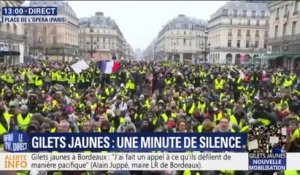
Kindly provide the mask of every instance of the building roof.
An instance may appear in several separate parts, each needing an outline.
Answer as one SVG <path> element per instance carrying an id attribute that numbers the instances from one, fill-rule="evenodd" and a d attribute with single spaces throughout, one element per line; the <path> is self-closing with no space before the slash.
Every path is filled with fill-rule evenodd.
<path id="1" fill-rule="evenodd" d="M 95 16 L 89 17 L 80 18 L 79 21 L 79 25 L 84 28 L 86 27 L 90 27 L 90 24 L 92 27 L 103 28 L 111 28 L 113 29 L 118 28 L 118 27 L 115 21 L 109 17 L 105 17 L 103 13 L 101 12 L 97 12 L 96 11 Z"/>
<path id="2" fill-rule="evenodd" d="M 178 16 L 170 20 L 167 24 L 167 25 L 172 26 L 174 24 L 176 27 L 176 24 L 185 24 L 189 25 L 191 24 L 198 25 L 200 27 L 207 27 L 207 21 L 192 17 L 185 16 L 184 14 L 179 14 Z"/>
<path id="3" fill-rule="evenodd" d="M 215 18 L 221 15 L 223 9 L 228 9 L 229 12 L 235 10 L 244 11 L 242 10 L 253 11 L 267 11 L 268 9 L 268 4 L 266 3 L 260 2 L 256 2 L 238 1 L 228 1 L 227 3 L 218 9 L 215 13 L 211 15 L 211 19 Z"/>
<path id="4" fill-rule="evenodd" d="M 59 0 L 55 1 L 30 1 L 30 6 L 51 6 L 58 7 L 58 13 L 60 13 L 64 12 L 76 18 L 77 18 L 77 16 L 73 9 L 69 4 L 68 2 L 64 2 L 63 0 Z"/>

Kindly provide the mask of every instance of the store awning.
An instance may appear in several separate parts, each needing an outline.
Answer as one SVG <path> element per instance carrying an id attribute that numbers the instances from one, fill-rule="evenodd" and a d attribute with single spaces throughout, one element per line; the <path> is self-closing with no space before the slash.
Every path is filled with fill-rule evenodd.
<path id="1" fill-rule="evenodd" d="M 277 60 L 275 59 L 285 56 L 282 54 L 273 54 L 269 55 L 265 55 L 259 58 L 256 59 L 265 60 Z"/>
<path id="2" fill-rule="evenodd" d="M 6 56 L 19 56 L 20 54 L 20 52 L 16 51 L 0 51 L 0 55 L 1 57 Z"/>
<path id="3" fill-rule="evenodd" d="M 293 58 L 293 60 L 300 59 L 300 55 L 295 55 L 297 56 L 293 56 L 292 60 Z"/>

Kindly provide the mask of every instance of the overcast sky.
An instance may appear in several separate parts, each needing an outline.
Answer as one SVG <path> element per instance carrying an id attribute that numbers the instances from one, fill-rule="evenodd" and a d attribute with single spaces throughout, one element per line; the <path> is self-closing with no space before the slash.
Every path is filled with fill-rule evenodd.
<path id="1" fill-rule="evenodd" d="M 195 17 L 203 19 L 208 20 L 211 14 L 213 13 L 220 7 L 226 3 L 225 1 L 155 1 L 83 1 L 68 1 L 79 18 L 82 17 L 88 17 L 95 14 L 96 11 L 102 11 L 104 15 L 113 18 L 117 23 L 122 32 L 126 39 L 133 48 L 134 50 L 138 48 L 145 49 L 156 36 L 163 26 L 171 19 L 175 17 L 179 14 L 184 14 L 187 16 Z"/>

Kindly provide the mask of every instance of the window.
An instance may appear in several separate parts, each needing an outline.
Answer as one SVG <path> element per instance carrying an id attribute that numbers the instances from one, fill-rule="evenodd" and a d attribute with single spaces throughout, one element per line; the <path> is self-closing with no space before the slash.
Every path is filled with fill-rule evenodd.
<path id="1" fill-rule="evenodd" d="M 104 43 L 106 38 L 104 36 L 103 41 Z"/>
<path id="2" fill-rule="evenodd" d="M 255 37 L 259 37 L 259 30 L 256 30 Z"/>
<path id="3" fill-rule="evenodd" d="M 189 40 L 189 46 L 192 46 L 192 40 Z"/>
<path id="4" fill-rule="evenodd" d="M 232 19 L 230 19 L 230 23 L 232 26 Z"/>
<path id="5" fill-rule="evenodd" d="M 293 15 L 294 13 L 294 15 L 298 14 L 299 3 L 300 1 L 298 0 L 296 2 L 295 0 L 294 9 Z"/>
<path id="6" fill-rule="evenodd" d="M 183 42 L 183 44 L 186 45 L 186 39 L 184 37 Z"/>
<path id="7" fill-rule="evenodd" d="M 246 48 L 249 48 L 250 43 L 249 45 L 250 41 L 248 40 L 246 40 Z"/>
<path id="8" fill-rule="evenodd" d="M 296 27 L 297 22 L 295 20 L 292 24 L 292 36 L 294 36 L 295 35 Z"/>
<path id="9" fill-rule="evenodd" d="M 256 21 L 256 26 L 259 26 L 259 20 Z"/>
<path id="10" fill-rule="evenodd" d="M 265 31 L 265 32 L 264 36 L 267 37 L 268 37 L 268 31 Z"/>
<path id="11" fill-rule="evenodd" d="M 283 31 L 282 36 L 285 36 L 286 34 L 287 23 L 286 22 L 283 26 Z"/>
<path id="12" fill-rule="evenodd" d="M 246 17 L 247 15 L 247 11 L 245 10 L 243 10 L 243 17 Z"/>
<path id="13" fill-rule="evenodd" d="M 228 47 L 231 47 L 231 40 L 228 40 Z"/>
<path id="14" fill-rule="evenodd" d="M 246 36 L 249 37 L 250 37 L 250 30 L 247 30 Z"/>
<path id="15" fill-rule="evenodd" d="M 278 36 L 278 25 L 276 25 L 275 28 L 275 36 L 273 37 L 277 38 Z"/>
<path id="16" fill-rule="evenodd" d="M 235 10 L 234 11 L 233 16 L 236 17 L 237 17 L 237 12 L 239 11 Z"/>
<path id="17" fill-rule="evenodd" d="M 276 20 L 280 19 L 279 18 L 279 16 L 280 8 L 277 8 L 276 13 Z"/>
<path id="18" fill-rule="evenodd" d="M 222 13 L 224 16 L 228 16 L 228 9 L 224 9 L 223 8 Z"/>
<path id="19" fill-rule="evenodd" d="M 255 41 L 255 48 L 258 48 L 259 44 L 259 41 Z"/>
<path id="20" fill-rule="evenodd" d="M 53 44 L 56 44 L 57 43 L 57 39 L 56 36 L 53 36 Z"/>
<path id="21" fill-rule="evenodd" d="M 17 25 L 15 24 L 13 24 L 14 28 L 14 34 L 17 34 Z"/>
<path id="22" fill-rule="evenodd" d="M 99 41 L 99 37 L 97 37 L 97 41 Z"/>
<path id="23" fill-rule="evenodd" d="M 250 26 L 250 19 L 247 20 L 247 25 Z"/>
<path id="24" fill-rule="evenodd" d="M 256 11 L 252 11 L 252 18 L 255 18 L 256 16 Z"/>
<path id="25" fill-rule="evenodd" d="M 238 29 L 237 36 L 241 36 L 241 29 Z"/>
<path id="26" fill-rule="evenodd" d="M 264 46 L 263 46 L 265 50 L 267 47 L 267 43 L 266 45 L 267 41 L 265 39 L 264 44 Z"/>
<path id="27" fill-rule="evenodd" d="M 285 7 L 284 13 L 284 17 L 287 17 L 288 13 L 288 4 L 286 4 Z"/>
<path id="28" fill-rule="evenodd" d="M 240 48 L 240 40 L 237 40 L 237 48 Z"/>
<path id="29" fill-rule="evenodd" d="M 186 31 L 184 31 L 184 35 L 186 35 Z"/>
<path id="30" fill-rule="evenodd" d="M 264 18 L 265 16 L 265 11 L 261 11 L 261 18 Z"/>
<path id="31" fill-rule="evenodd" d="M 229 29 L 228 34 L 228 36 L 232 36 L 232 29 Z"/>

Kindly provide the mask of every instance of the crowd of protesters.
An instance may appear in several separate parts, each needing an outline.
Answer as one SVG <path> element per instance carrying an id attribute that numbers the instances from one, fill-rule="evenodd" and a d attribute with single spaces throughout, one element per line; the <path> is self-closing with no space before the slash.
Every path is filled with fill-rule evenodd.
<path id="1" fill-rule="evenodd" d="M 281 69 L 272 69 L 256 66 L 245 66 L 241 67 L 225 65 L 194 64 L 190 65 L 168 62 L 150 63 L 134 62 L 122 62 L 121 67 L 116 73 L 106 74 L 102 72 L 100 63 L 91 63 L 89 68 L 78 74 L 73 71 L 70 64 L 60 63 L 41 62 L 15 66 L 8 66 L 2 65 L 0 71 L 0 85 L 1 89 L 0 104 L 0 143 L 3 148 L 3 135 L 11 131 L 38 132 L 44 133 L 49 132 L 99 132 L 103 133 L 124 132 L 176 132 L 180 133 L 193 132 L 249 132 L 249 128 L 261 125 L 265 126 L 276 125 L 287 127 L 288 131 L 283 149 L 289 152 L 299 152 L 300 138 L 299 118 L 300 108 L 300 83 L 297 73 Z M 50 174 L 67 174 L 78 175 L 100 174 L 104 172 L 50 172 Z M 160 172 L 114 172 L 118 174 L 164 174 Z M 230 171 L 220 171 L 216 174 L 238 174 L 238 172 Z M 202 174 L 202 172 L 184 171 L 177 174 Z M 276 172 L 288 175 L 296 172 Z M 18 172 L 18 174 L 27 174 L 30 172 Z"/>

